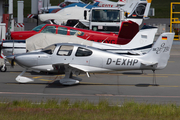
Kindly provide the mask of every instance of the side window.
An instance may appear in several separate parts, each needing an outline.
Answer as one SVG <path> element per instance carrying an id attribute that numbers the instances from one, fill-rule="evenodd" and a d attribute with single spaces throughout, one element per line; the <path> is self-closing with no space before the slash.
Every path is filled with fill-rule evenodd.
<path id="1" fill-rule="evenodd" d="M 73 34 L 77 33 L 77 36 L 83 36 L 84 34 L 84 32 L 72 29 L 70 29 L 70 35 L 75 35 Z"/>
<path id="2" fill-rule="evenodd" d="M 57 53 L 57 55 L 62 56 L 70 56 L 73 50 L 74 46 L 66 46 L 64 45 L 60 47 Z"/>
<path id="3" fill-rule="evenodd" d="M 67 28 L 63 27 L 58 27 L 58 34 L 68 35 L 67 34 Z"/>
<path id="4" fill-rule="evenodd" d="M 53 54 L 55 47 L 56 49 L 56 44 L 49 46 L 43 49 L 42 52 L 44 52 L 48 54 Z"/>
<path id="5" fill-rule="evenodd" d="M 70 35 L 74 35 L 77 31 L 78 30 L 70 29 Z"/>
<path id="6" fill-rule="evenodd" d="M 47 24 L 42 24 L 32 29 L 34 31 L 39 32 L 42 28 L 43 27 Z"/>
<path id="7" fill-rule="evenodd" d="M 56 26 L 47 26 L 40 32 L 43 33 L 54 33 L 55 35 L 56 31 Z"/>
<path id="8" fill-rule="evenodd" d="M 79 47 L 76 52 L 75 56 L 80 57 L 84 57 L 92 55 L 92 51 L 84 48 Z"/>

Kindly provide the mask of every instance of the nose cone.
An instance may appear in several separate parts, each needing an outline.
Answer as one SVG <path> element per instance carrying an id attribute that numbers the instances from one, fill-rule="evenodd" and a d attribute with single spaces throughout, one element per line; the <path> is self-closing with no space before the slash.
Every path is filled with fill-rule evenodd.
<path id="1" fill-rule="evenodd" d="M 11 62 L 15 62 L 19 65 L 26 68 L 27 67 L 34 65 L 36 62 L 32 60 L 32 59 L 27 56 L 29 55 L 25 55 L 21 54 L 23 55 L 11 55 L 6 57 L 11 64 L 13 63 Z"/>

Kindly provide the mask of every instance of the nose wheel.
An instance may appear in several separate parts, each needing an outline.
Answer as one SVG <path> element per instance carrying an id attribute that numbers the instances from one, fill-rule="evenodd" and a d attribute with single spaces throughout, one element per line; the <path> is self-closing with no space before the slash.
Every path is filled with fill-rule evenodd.
<path id="1" fill-rule="evenodd" d="M 6 72 L 7 68 L 5 65 L 5 64 L 1 66 L 0 69 L 1 72 Z"/>

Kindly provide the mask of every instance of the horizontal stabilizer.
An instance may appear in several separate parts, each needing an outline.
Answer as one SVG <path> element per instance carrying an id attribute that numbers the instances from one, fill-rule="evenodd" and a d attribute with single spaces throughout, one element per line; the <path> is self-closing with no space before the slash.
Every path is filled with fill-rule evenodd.
<path id="1" fill-rule="evenodd" d="M 38 16 L 41 21 L 45 21 L 50 20 L 58 19 L 58 15 L 55 13 L 51 13 L 49 14 L 42 14 Z"/>
<path id="2" fill-rule="evenodd" d="M 141 65 L 148 66 L 152 66 L 157 64 L 157 61 L 156 63 L 150 62 L 144 62 L 140 64 L 143 64 Z"/>

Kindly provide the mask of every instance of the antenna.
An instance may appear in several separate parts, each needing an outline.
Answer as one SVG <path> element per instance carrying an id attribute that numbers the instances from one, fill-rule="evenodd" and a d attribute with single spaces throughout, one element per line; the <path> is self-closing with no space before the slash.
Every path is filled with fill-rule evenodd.
<path id="1" fill-rule="evenodd" d="M 90 37 L 89 35 L 86 39 L 86 40 L 85 40 L 81 43 L 83 46 L 83 42 L 84 42 Z"/>
<path id="2" fill-rule="evenodd" d="M 101 43 L 105 43 L 103 42 L 106 41 L 109 37 L 106 38 L 106 39 L 101 42 Z"/>
<path id="3" fill-rule="evenodd" d="M 86 8 L 90 3 L 90 2 L 85 6 L 83 7 Z"/>

